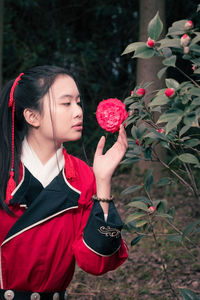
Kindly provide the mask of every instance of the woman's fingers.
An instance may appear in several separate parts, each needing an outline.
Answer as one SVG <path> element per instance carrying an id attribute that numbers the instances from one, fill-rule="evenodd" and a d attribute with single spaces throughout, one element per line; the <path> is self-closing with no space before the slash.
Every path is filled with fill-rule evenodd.
<path id="1" fill-rule="evenodd" d="M 127 136 L 126 137 L 126 132 L 123 125 L 120 126 L 119 134 L 117 142 L 118 142 L 126 148 L 128 147 Z"/>
<path id="2" fill-rule="evenodd" d="M 102 136 L 99 141 L 97 145 L 96 152 L 95 151 L 95 156 L 98 155 L 98 156 L 103 154 L 103 151 L 105 143 L 105 136 Z"/>

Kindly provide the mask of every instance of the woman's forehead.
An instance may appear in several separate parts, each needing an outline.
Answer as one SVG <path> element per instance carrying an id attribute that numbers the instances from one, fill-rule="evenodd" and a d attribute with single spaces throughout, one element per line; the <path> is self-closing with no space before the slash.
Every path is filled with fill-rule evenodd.
<path id="1" fill-rule="evenodd" d="M 61 98 L 66 95 L 73 97 L 77 97 L 77 96 L 79 93 L 77 86 L 74 80 L 74 79 L 69 76 L 65 75 L 61 75 L 57 77 L 52 86 L 51 89 L 53 93 L 56 98 Z"/>

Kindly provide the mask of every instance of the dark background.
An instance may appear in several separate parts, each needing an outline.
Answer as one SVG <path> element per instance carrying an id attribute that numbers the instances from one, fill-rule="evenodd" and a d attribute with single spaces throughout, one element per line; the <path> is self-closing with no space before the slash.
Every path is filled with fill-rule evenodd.
<path id="1" fill-rule="evenodd" d="M 32 0 L 4 0 L 3 52 L 2 69 L 3 83 L 29 68 L 37 65 L 52 64 L 67 67 L 74 73 L 78 80 L 85 107 L 85 122 L 83 140 L 77 143 L 67 145 L 68 151 L 83 158 L 81 146 L 83 141 L 90 161 L 91 160 L 100 135 L 105 133 L 99 127 L 96 121 L 95 113 L 98 102 L 104 99 L 117 97 L 122 100 L 128 96 L 136 83 L 136 60 L 132 60 L 130 55 L 120 56 L 127 45 L 138 40 L 139 28 L 139 1 L 127 0 L 114 1 L 110 0 L 42 0 L 38 1 Z M 167 0 L 165 6 L 166 29 L 175 21 L 187 18 L 194 20 L 197 27 L 199 21 L 196 12 L 198 1 Z M 115 139 L 114 135 L 108 138 L 108 143 Z"/>

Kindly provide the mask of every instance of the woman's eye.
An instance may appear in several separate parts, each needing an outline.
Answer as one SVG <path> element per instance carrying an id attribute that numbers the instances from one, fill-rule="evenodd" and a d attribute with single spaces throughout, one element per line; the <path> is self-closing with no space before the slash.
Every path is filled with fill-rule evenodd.
<path id="1" fill-rule="evenodd" d="M 76 103 L 81 107 L 82 107 L 82 102 L 81 101 L 79 102 Z"/>
<path id="2" fill-rule="evenodd" d="M 69 102 L 65 102 L 67 103 L 64 103 L 64 105 L 68 106 L 72 103 Z"/>

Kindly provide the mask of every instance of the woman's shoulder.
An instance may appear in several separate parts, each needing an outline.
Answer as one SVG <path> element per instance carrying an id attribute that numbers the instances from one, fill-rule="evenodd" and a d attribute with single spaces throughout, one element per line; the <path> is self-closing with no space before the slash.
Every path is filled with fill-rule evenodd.
<path id="1" fill-rule="evenodd" d="M 64 153 L 65 161 L 65 173 L 67 178 L 76 179 L 82 180 L 83 179 L 88 181 L 86 182 L 90 182 L 94 180 L 94 177 L 93 168 L 88 165 L 87 163 L 80 159 L 72 155 L 67 153 L 65 149 L 63 152 Z"/>

